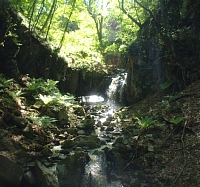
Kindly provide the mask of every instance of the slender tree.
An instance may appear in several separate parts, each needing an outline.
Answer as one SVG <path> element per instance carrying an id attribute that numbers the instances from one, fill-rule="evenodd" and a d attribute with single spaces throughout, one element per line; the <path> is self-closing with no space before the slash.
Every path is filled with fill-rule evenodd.
<path id="1" fill-rule="evenodd" d="M 57 0 L 53 0 L 53 3 L 52 4 L 48 15 L 40 31 L 41 33 L 45 31 L 44 30 L 48 25 L 53 16 L 54 12 L 55 12 Z"/>
<path id="2" fill-rule="evenodd" d="M 76 2 L 76 0 L 73 0 L 70 13 L 68 17 L 67 23 L 66 23 L 64 31 L 61 39 L 59 45 L 58 50 L 59 52 L 63 44 L 65 37 L 65 35 L 67 31 L 69 24 L 69 23 L 71 19 L 71 17 L 75 8 Z"/>
<path id="3" fill-rule="evenodd" d="M 103 13 L 104 3 L 103 1 L 87 0 L 84 0 L 84 4 L 86 5 L 87 9 L 88 12 L 94 21 L 97 33 L 99 43 L 100 47 L 100 52 L 103 53 L 103 47 L 104 49 L 103 42 L 103 29 L 104 17 Z"/>

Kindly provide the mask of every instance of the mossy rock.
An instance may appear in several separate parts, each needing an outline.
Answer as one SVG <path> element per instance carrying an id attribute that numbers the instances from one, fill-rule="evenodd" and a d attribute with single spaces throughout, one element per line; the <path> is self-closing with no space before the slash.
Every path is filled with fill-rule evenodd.
<path id="1" fill-rule="evenodd" d="M 76 187 L 80 186 L 82 177 L 83 173 L 84 175 L 84 170 L 85 166 L 89 160 L 89 157 L 87 153 L 81 152 L 77 152 L 74 154 L 69 156 L 65 159 L 62 160 L 57 163 L 57 169 L 56 167 L 59 184 L 60 187 Z"/>
<path id="2" fill-rule="evenodd" d="M 77 144 L 74 142 L 75 141 L 71 139 L 67 139 L 61 144 L 63 149 L 68 149 L 72 148 Z"/>
<path id="3" fill-rule="evenodd" d="M 92 149 L 100 147 L 100 139 L 96 136 L 95 135 L 87 136 L 87 137 L 83 135 L 82 136 L 78 136 L 75 140 L 77 146 L 82 147 L 87 147 L 88 149 Z"/>
<path id="4" fill-rule="evenodd" d="M 79 105 L 75 105 L 73 106 L 74 112 L 75 114 L 81 116 L 85 116 L 85 111 L 83 107 Z"/>

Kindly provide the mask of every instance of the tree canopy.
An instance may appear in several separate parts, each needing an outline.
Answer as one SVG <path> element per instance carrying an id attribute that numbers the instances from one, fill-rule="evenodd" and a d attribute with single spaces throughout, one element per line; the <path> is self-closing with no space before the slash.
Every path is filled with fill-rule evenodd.
<path id="1" fill-rule="evenodd" d="M 107 61 L 106 55 L 117 56 L 124 55 L 128 47 L 136 41 L 137 46 L 138 32 L 139 30 L 144 33 L 145 37 L 151 37 L 153 32 L 157 33 L 156 37 L 160 40 L 160 44 L 164 46 L 166 54 L 169 59 L 169 63 L 174 64 L 177 59 L 175 47 L 175 40 L 179 40 L 182 36 L 181 33 L 194 22 L 195 32 L 198 36 L 199 27 L 198 16 L 200 15 L 198 7 L 200 6 L 197 0 L 192 1 L 186 0 L 128 0 L 48 0 L 36 0 L 32 1 L 28 0 L 10 0 L 14 7 L 28 19 L 29 28 L 30 32 L 36 32 L 45 39 L 47 39 L 53 44 L 57 51 L 67 59 L 69 65 L 80 68 L 85 66 L 92 67 L 96 64 L 101 64 Z"/>

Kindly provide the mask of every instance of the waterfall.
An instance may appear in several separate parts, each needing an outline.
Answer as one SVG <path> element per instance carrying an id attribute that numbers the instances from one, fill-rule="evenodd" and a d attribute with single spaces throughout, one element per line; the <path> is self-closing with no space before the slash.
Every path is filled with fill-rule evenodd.
<path id="1" fill-rule="evenodd" d="M 118 70 L 119 73 L 113 77 L 110 85 L 107 91 L 108 102 L 117 105 L 122 106 L 126 104 L 126 89 L 127 73 L 123 70 Z"/>

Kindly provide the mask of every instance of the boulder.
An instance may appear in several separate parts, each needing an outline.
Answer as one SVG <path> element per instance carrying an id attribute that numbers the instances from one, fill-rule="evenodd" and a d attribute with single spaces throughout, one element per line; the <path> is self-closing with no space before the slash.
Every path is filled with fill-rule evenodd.
<path id="1" fill-rule="evenodd" d="M 24 169 L 20 166 L 6 157 L 2 155 L 0 155 L 0 186 L 2 185 L 3 187 L 6 183 L 6 186 L 13 186 L 15 187 L 20 186 L 23 174 L 24 174 Z"/>
<path id="2" fill-rule="evenodd" d="M 95 135 L 86 136 L 84 135 L 79 135 L 81 136 L 77 136 L 75 139 L 75 142 L 77 146 L 82 147 L 87 147 L 88 149 L 92 149 L 100 147 L 101 142 L 99 138 Z"/>
<path id="3" fill-rule="evenodd" d="M 75 105 L 73 106 L 74 112 L 75 114 L 81 116 L 85 116 L 85 111 L 83 107 L 79 105 Z"/>
<path id="4" fill-rule="evenodd" d="M 59 187 L 76 187 L 80 186 L 81 182 L 82 176 L 84 173 L 84 169 L 86 164 L 89 160 L 88 154 L 83 152 L 75 152 L 75 154 L 71 155 L 66 158 L 62 160 L 57 163 L 57 169 L 56 167 L 59 184 Z"/>
<path id="5" fill-rule="evenodd" d="M 91 118 L 92 119 L 85 119 L 80 122 L 82 123 L 77 124 L 77 128 L 84 130 L 89 130 L 94 129 L 95 121 L 95 120 Z"/>
<path id="6" fill-rule="evenodd" d="M 46 167 L 41 163 L 38 161 L 36 161 L 35 164 L 36 177 L 38 185 L 42 187 L 59 187 L 57 176 L 52 172 L 54 171 L 52 171 Z"/>
<path id="7" fill-rule="evenodd" d="M 75 144 L 74 140 L 70 139 L 66 139 L 63 143 L 62 141 L 62 145 L 61 143 L 63 149 L 69 149 L 74 147 L 75 145 Z"/>

